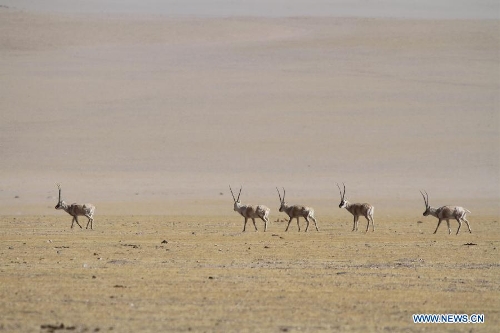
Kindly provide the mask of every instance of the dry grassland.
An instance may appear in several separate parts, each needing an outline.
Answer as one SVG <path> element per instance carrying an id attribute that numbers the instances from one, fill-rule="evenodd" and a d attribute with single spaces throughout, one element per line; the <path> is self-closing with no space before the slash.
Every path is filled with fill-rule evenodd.
<path id="1" fill-rule="evenodd" d="M 0 288 L 0 333 L 7 332 L 416 332 L 426 331 L 497 332 L 500 326 L 499 129 L 499 20 L 305 17 L 264 18 L 244 17 L 213 18 L 41 13 L 19 10 L 17 5 L 0 7 Z M 315 207 L 321 232 L 298 233 L 295 222 L 285 234 L 285 222 L 272 222 L 267 232 L 241 232 L 244 219 L 233 212 L 227 185 L 243 186 L 242 203 L 263 203 L 272 207 L 271 220 L 282 219 L 274 186 L 286 187 L 292 202 Z M 419 189 L 429 191 L 431 205 L 458 204 L 470 209 L 471 235 L 465 225 L 458 236 L 448 234 L 444 224 L 435 236 L 436 218 L 422 218 L 423 204 Z M 375 205 L 375 233 L 351 232 L 352 217 L 338 206 L 337 182 L 346 182 L 348 198 Z M 98 208 L 93 230 L 70 229 L 71 216 L 54 210 L 57 192 L 55 182 L 62 183 L 62 197 L 69 202 L 91 202 Z M 413 324 L 412 313 L 485 313 L 485 324 Z"/>
<path id="2" fill-rule="evenodd" d="M 500 324 L 500 280 L 498 216 L 470 217 L 473 235 L 463 229 L 459 235 L 448 235 L 444 226 L 433 236 L 437 219 L 396 216 L 377 223 L 375 233 L 351 232 L 351 217 L 345 212 L 334 217 L 320 217 L 320 232 L 298 233 L 294 223 L 285 234 L 285 222 L 277 222 L 274 215 L 268 232 L 242 232 L 242 219 L 237 216 L 102 216 L 96 218 L 94 230 L 70 229 L 70 216 L 0 217 L 0 272 L 2 279 L 0 286 L 2 316 L 0 326 L 1 332 L 163 332 L 167 331 L 186 332 L 296 332 L 371 331 L 412 332 L 433 331 L 494 332 Z M 412 313 L 485 313 L 485 324 L 413 324 Z M 452 223 L 452 232 L 456 231 L 456 222 Z M 263 230 L 262 221 L 257 226 Z"/>

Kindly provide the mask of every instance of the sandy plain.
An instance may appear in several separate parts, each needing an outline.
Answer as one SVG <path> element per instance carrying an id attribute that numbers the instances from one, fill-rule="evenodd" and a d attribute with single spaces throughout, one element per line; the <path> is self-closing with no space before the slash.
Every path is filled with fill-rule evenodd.
<path id="1" fill-rule="evenodd" d="M 448 234 L 443 226 L 432 236 L 436 222 L 405 216 L 395 216 L 381 221 L 375 233 L 351 232 L 351 219 L 344 210 L 336 216 L 321 216 L 319 220 L 320 232 L 298 233 L 295 224 L 285 233 L 286 222 L 273 222 L 265 234 L 262 223 L 258 223 L 259 232 L 242 232 L 242 219 L 235 216 L 105 216 L 98 219 L 94 230 L 70 229 L 68 216 L 4 217 L 0 218 L 2 243 L 0 251 L 2 284 L 0 288 L 2 316 L 0 331 L 16 332 L 156 332 L 161 331 L 192 332 L 367 332 L 494 332 L 500 324 L 499 236 L 498 217 L 484 216 L 472 219 L 473 235 L 463 230 L 458 236 Z M 413 313 L 448 313 L 485 314 L 485 324 L 413 324 Z"/>
<path id="2" fill-rule="evenodd" d="M 499 139 L 499 20 L 458 19 L 391 19 L 321 17 L 267 18 L 243 17 L 213 18 L 167 18 L 159 16 L 40 13 L 0 7 L 1 132 L 0 141 L 1 332 L 90 331 L 410 331 L 495 331 L 499 323 Z M 228 185 L 243 186 L 242 202 L 267 204 L 272 210 L 271 221 L 282 220 L 275 187 L 287 187 L 287 201 L 314 206 L 322 231 L 297 234 L 295 227 L 285 234 L 285 222 L 273 222 L 268 233 L 241 232 L 243 219 L 233 212 Z M 424 209 L 419 189 L 428 190 L 432 205 L 457 204 L 469 208 L 473 234 L 448 235 L 444 226 L 433 236 L 437 220 L 421 216 Z M 375 204 L 376 233 L 351 232 L 351 217 L 338 207 L 337 182 L 346 182 L 349 199 Z M 63 200 L 94 203 L 97 207 L 95 230 L 69 229 L 71 217 L 53 209 L 57 199 L 56 181 L 63 183 Z M 413 325 L 411 313 L 485 313 L 485 325 Z"/>

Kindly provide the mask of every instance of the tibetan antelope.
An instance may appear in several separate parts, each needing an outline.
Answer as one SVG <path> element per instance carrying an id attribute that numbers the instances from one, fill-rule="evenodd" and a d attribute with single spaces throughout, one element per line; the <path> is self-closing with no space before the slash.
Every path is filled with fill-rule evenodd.
<path id="1" fill-rule="evenodd" d="M 290 218 L 285 232 L 287 231 L 293 218 L 297 219 L 298 230 L 300 233 L 299 217 L 304 217 L 306 221 L 306 227 L 305 232 L 307 232 L 310 224 L 309 218 L 313 220 L 316 230 L 319 231 L 316 220 L 314 216 L 314 209 L 305 206 L 297 205 L 288 205 L 285 201 L 285 190 L 283 187 L 283 197 L 282 199 L 279 191 L 277 187 L 277 189 L 280 201 L 280 205 L 279 212 L 285 212 Z"/>
<path id="2" fill-rule="evenodd" d="M 61 188 L 60 184 L 57 184 L 59 191 L 59 199 L 55 209 L 59 210 L 62 209 L 66 212 L 73 217 L 71 227 L 72 229 L 75 221 L 79 227 L 82 228 L 78 221 L 78 216 L 84 216 L 88 218 L 88 222 L 86 228 L 88 229 L 89 223 L 93 230 L 93 216 L 95 211 L 95 207 L 91 204 L 87 204 L 79 205 L 75 203 L 69 205 L 64 201 L 61 200 Z"/>
<path id="3" fill-rule="evenodd" d="M 471 234 L 471 229 L 469 223 L 466 218 L 466 213 L 471 213 L 470 211 L 462 207 L 456 206 L 444 206 L 437 208 L 430 207 L 429 203 L 428 194 L 424 190 L 425 194 L 420 191 L 423 197 L 426 208 L 423 214 L 423 216 L 431 215 L 439 219 L 434 235 L 436 233 L 442 221 L 442 220 L 446 220 L 448 228 L 449 234 L 451 234 L 450 224 L 449 219 L 456 219 L 459 225 L 456 234 L 457 236 L 462 224 L 462 220 L 466 222 L 466 223 Z"/>
<path id="4" fill-rule="evenodd" d="M 243 232 L 245 232 L 248 218 L 252 219 L 254 227 L 255 227 L 255 231 L 258 231 L 256 225 L 255 218 L 259 218 L 263 220 L 265 224 L 264 231 L 267 231 L 267 225 L 269 221 L 268 216 L 269 218 L 270 209 L 263 205 L 251 206 L 253 205 L 242 205 L 240 202 L 240 198 L 242 187 L 240 189 L 237 200 L 232 190 L 230 186 L 229 186 L 234 202 L 234 210 L 244 217 L 244 225 Z"/>
<path id="5" fill-rule="evenodd" d="M 345 183 L 344 188 L 343 194 L 338 184 L 337 183 L 340 193 L 341 201 L 338 208 L 344 208 L 351 213 L 354 217 L 354 223 L 352 231 L 358 230 L 358 222 L 359 216 L 364 216 L 368 221 L 367 225 L 366 232 L 368 232 L 369 226 L 371 221 L 372 227 L 372 231 L 374 231 L 374 220 L 373 216 L 374 212 L 374 207 L 367 203 L 355 203 L 351 204 L 345 197 Z"/>

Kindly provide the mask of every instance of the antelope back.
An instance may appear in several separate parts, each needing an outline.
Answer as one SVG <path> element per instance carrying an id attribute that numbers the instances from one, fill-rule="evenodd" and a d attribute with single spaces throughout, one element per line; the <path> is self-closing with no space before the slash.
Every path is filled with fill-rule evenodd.
<path id="1" fill-rule="evenodd" d="M 93 205 L 89 204 L 80 205 L 75 203 L 68 206 L 67 211 L 70 215 L 74 216 L 78 216 L 93 215 L 95 208 Z"/>
<path id="2" fill-rule="evenodd" d="M 463 207 L 453 206 L 443 206 L 438 209 L 437 213 L 437 217 L 441 219 L 454 218 L 460 218 L 464 216 L 466 212 L 465 211 Z"/>
<path id="3" fill-rule="evenodd" d="M 442 207 L 440 207 L 438 211 L 438 217 L 443 219 L 450 218 L 454 217 L 454 213 L 455 211 L 454 207 L 444 206 Z"/>
<path id="4" fill-rule="evenodd" d="M 252 218 L 257 217 L 256 210 L 253 206 L 249 205 L 245 205 L 241 206 L 241 215 L 245 216 L 243 217 Z"/>
<path id="5" fill-rule="evenodd" d="M 370 215 L 373 211 L 373 206 L 367 203 L 354 203 L 356 204 L 351 204 L 347 206 L 347 210 L 352 214 L 358 216 L 366 216 Z"/>
<path id="6" fill-rule="evenodd" d="M 291 217 L 304 217 L 309 215 L 311 209 L 307 207 L 299 205 L 291 205 L 293 206 L 288 206 L 287 209 L 286 213 Z"/>

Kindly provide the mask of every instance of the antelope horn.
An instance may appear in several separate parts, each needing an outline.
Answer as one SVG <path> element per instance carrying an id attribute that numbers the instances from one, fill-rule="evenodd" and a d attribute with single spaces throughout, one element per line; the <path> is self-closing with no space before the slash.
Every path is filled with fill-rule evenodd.
<path id="1" fill-rule="evenodd" d="M 283 193 L 284 191 L 283 199 L 283 203 L 285 200 L 286 192 L 283 186 Z"/>
<path id="2" fill-rule="evenodd" d="M 229 186 L 233 199 L 235 203 L 236 201 L 236 200 L 234 196 L 233 192 L 230 186 L 229 184 Z"/>
<path id="3" fill-rule="evenodd" d="M 282 201 L 281 196 L 278 188 L 276 187 L 279 197 L 281 203 Z"/>
<path id="4" fill-rule="evenodd" d="M 424 194 L 424 192 L 423 194 L 421 190 L 420 193 L 422 194 L 424 201 L 424 202 L 427 208 L 428 206 L 428 196 L 427 192 L 424 191 L 427 196 L 427 200 L 426 198 Z"/>
<path id="5" fill-rule="evenodd" d="M 238 196 L 237 201 L 239 201 L 242 189 L 242 185 L 240 188 L 240 190 Z"/>
<path id="6" fill-rule="evenodd" d="M 61 185 L 58 183 L 56 184 L 58 188 L 59 196 L 58 202 L 61 202 Z"/>
<path id="7" fill-rule="evenodd" d="M 339 187 L 339 191 L 340 195 L 342 201 L 343 198 L 342 191 L 338 183 L 337 184 L 338 189 Z"/>
<path id="8" fill-rule="evenodd" d="M 342 194 L 342 191 L 339 185 L 338 184 L 337 182 L 337 186 L 338 186 L 341 198 L 341 200 L 344 200 L 345 196 L 346 188 L 345 190 L 345 185 L 343 182 L 343 186 L 344 190 Z"/>

